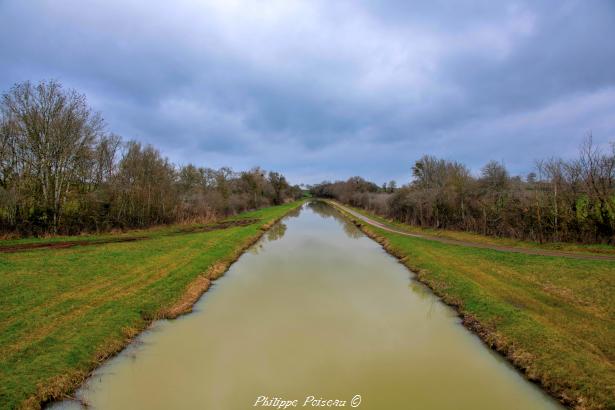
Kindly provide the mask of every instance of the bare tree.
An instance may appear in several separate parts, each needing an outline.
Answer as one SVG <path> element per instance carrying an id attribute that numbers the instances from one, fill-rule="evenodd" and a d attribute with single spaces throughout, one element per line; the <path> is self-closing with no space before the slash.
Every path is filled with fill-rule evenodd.
<path id="1" fill-rule="evenodd" d="M 88 107 L 85 96 L 73 90 L 64 90 L 57 81 L 47 81 L 34 85 L 29 82 L 16 85 L 7 93 L 3 94 L 1 107 L 4 133 L 13 139 L 15 158 L 26 177 L 33 185 L 33 189 L 36 194 L 36 205 L 43 210 L 53 231 L 57 232 L 62 214 L 62 208 L 79 171 L 83 170 L 93 147 L 103 130 L 103 119 Z"/>
<path id="2" fill-rule="evenodd" d="M 459 163 L 424 155 L 412 167 L 412 182 L 390 193 L 385 187 L 367 191 L 363 188 L 371 183 L 355 176 L 346 181 L 326 182 L 312 187 L 312 195 L 332 197 L 352 205 L 375 211 L 385 216 L 404 222 L 426 227 L 468 230 L 485 234 L 543 241 L 554 241 L 615 242 L 615 144 L 611 144 L 609 153 L 594 144 L 590 136 L 583 142 L 577 159 L 569 160 L 552 158 L 536 162 L 536 171 L 529 174 L 525 180 L 518 177 L 510 177 L 503 164 L 492 160 L 483 168 L 478 178 L 472 176 L 467 168 Z"/>

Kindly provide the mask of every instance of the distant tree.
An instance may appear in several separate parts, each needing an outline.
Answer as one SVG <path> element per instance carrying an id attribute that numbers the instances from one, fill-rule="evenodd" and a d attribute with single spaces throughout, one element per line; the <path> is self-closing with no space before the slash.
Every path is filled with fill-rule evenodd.
<path id="1" fill-rule="evenodd" d="M 396 181 L 392 180 L 390 182 L 389 180 L 387 192 L 392 193 L 397 189 L 397 186 Z"/>
<path id="2" fill-rule="evenodd" d="M 273 189 L 273 203 L 277 205 L 283 203 L 285 197 L 287 192 L 289 191 L 290 187 L 284 176 L 276 172 L 269 172 L 269 176 L 268 179 Z"/>
<path id="3" fill-rule="evenodd" d="M 240 177 L 244 187 L 243 187 L 250 197 L 250 208 L 254 209 L 260 207 L 260 199 L 264 197 L 267 183 L 264 171 L 259 167 L 255 167 L 249 171 L 240 173 Z"/>
<path id="4" fill-rule="evenodd" d="M 490 161 L 482 168 L 481 173 L 481 182 L 484 187 L 489 191 L 494 192 L 501 192 L 506 189 L 509 180 L 509 176 L 507 171 L 503 164 L 496 161 Z"/>
<path id="5" fill-rule="evenodd" d="M 556 240 L 615 243 L 615 144 L 611 144 L 611 151 L 607 152 L 594 145 L 590 135 L 581 146 L 578 159 L 567 161 L 555 158 L 536 162 L 536 171 L 529 174 L 525 180 L 517 176 L 511 177 L 502 163 L 491 161 L 482 168 L 479 176 L 475 178 L 463 164 L 424 155 L 412 165 L 412 182 L 398 189 L 390 189 L 391 184 L 384 184 L 382 189 L 375 191 L 365 188 L 371 183 L 357 176 L 346 181 L 326 182 L 311 187 L 312 195 L 334 198 L 340 201 L 370 210 L 400 221 L 427 227 L 460 229 L 494 235 L 541 241 Z"/>

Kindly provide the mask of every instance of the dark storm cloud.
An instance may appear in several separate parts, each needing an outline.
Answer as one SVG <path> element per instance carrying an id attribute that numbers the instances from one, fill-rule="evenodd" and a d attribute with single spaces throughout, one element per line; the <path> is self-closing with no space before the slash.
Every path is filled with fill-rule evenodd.
<path id="1" fill-rule="evenodd" d="M 285 172 L 296 182 L 341 178 L 359 174 L 381 181 L 392 179 L 408 180 L 410 164 L 424 153 L 464 161 L 476 171 L 489 159 L 503 160 L 515 174 L 530 172 L 535 158 L 557 155 L 572 156 L 583 136 L 591 131 L 599 144 L 615 139 L 615 33 L 615 3 L 610 1 L 508 2 L 476 1 L 266 1 L 262 2 L 206 1 L 153 2 L 149 1 L 5 1 L 0 3 L 0 43 L 3 63 L 0 67 L 0 86 L 5 90 L 17 81 L 55 78 L 86 93 L 92 105 L 104 114 L 110 131 L 156 145 L 175 162 L 244 168 L 256 165 Z"/>

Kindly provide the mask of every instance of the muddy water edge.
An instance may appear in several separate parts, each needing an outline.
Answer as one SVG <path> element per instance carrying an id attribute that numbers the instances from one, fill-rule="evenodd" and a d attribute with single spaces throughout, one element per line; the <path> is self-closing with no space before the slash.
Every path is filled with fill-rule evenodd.
<path id="1" fill-rule="evenodd" d="M 194 307 L 193 313 L 171 321 L 158 321 L 125 350 L 99 368 L 76 394 L 77 399 L 53 404 L 54 409 L 80 408 L 86 403 L 96 409 L 250 409 L 261 397 L 297 400 L 297 408 L 313 397 L 310 408 L 319 400 L 331 400 L 350 409 L 352 399 L 360 395 L 360 409 L 558 409 L 559 404 L 526 380 L 502 358 L 484 346 L 478 338 L 463 327 L 455 312 L 441 302 L 425 287 L 412 279 L 412 273 L 326 203 L 313 201 L 275 225 L 219 279 Z"/>

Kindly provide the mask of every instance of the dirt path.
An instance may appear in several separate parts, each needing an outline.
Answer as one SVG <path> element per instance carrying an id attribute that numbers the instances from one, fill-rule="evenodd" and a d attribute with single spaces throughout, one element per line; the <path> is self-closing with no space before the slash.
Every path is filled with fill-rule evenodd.
<path id="1" fill-rule="evenodd" d="M 506 246 L 483 244 L 439 237 L 422 234 L 405 232 L 379 222 L 372 219 L 335 202 L 326 201 L 332 205 L 339 208 L 345 212 L 371 225 L 390 232 L 406 236 L 435 241 L 442 243 L 476 248 L 487 249 L 506 252 L 518 253 L 543 256 L 564 257 L 569 258 L 591 260 L 600 260 L 615 261 L 615 256 L 611 255 L 584 254 L 553 250 L 523 248 Z"/>
<path id="2" fill-rule="evenodd" d="M 122 238 L 118 238 L 99 240 L 64 241 L 60 242 L 31 243 L 8 245 L 0 245 L 0 253 L 10 253 L 21 252 L 30 250 L 45 249 L 61 249 L 70 248 L 78 246 L 91 246 L 114 243 L 132 242 L 149 238 L 145 237 L 124 237 Z"/>
<path id="3" fill-rule="evenodd" d="M 63 241 L 30 243 L 20 244 L 4 245 L 0 244 L 0 253 L 11 253 L 42 249 L 63 249 L 81 246 L 93 246 L 114 243 L 132 242 L 150 239 L 148 235 L 102 239 Z M 256 218 L 243 219 L 230 220 L 208 225 L 201 227 L 185 227 L 166 233 L 160 236 L 169 236 L 203 232 L 207 232 L 215 230 L 226 229 L 234 227 L 244 227 L 255 223 L 260 220 Z"/>

